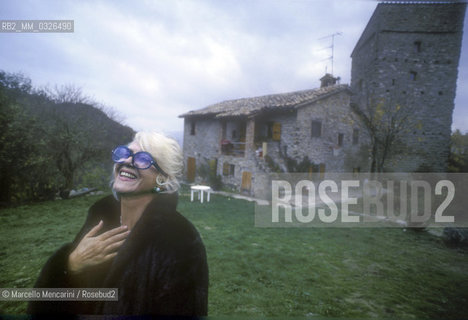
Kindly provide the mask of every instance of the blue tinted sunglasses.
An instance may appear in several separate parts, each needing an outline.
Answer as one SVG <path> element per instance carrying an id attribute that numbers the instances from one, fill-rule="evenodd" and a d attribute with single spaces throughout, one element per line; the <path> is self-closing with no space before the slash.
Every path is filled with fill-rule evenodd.
<path id="1" fill-rule="evenodd" d="M 165 176 L 169 176 L 161 168 L 156 162 L 151 155 L 147 152 L 142 151 L 135 153 L 126 146 L 117 146 L 112 152 L 112 160 L 116 163 L 122 163 L 126 161 L 130 157 L 132 157 L 132 164 L 135 168 L 144 170 L 149 168 L 153 166 L 160 172 Z"/>

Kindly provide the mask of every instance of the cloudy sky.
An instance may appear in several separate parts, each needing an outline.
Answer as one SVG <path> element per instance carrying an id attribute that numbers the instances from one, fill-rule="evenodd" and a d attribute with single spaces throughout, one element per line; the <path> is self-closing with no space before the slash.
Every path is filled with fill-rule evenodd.
<path id="1" fill-rule="evenodd" d="M 350 83 L 351 62 L 350 54 L 378 2 L 367 0 L 161 0 L 148 1 L 17 1 L 3 0 L 0 6 L 0 19 L 74 19 L 75 33 L 0 33 L 0 69 L 10 72 L 21 72 L 30 77 L 35 87 L 74 84 L 95 100 L 115 109 L 125 118 L 125 123 L 137 130 L 155 129 L 171 133 L 182 130 L 183 121 L 177 115 L 224 100 L 319 87 L 319 78 L 331 70 L 330 56 L 331 34 L 342 32 L 335 39 L 334 74 L 342 78 L 342 83 Z M 465 52 L 468 45 L 465 18 L 465 28 L 455 104 L 453 127 L 468 132 L 468 57 Z"/>

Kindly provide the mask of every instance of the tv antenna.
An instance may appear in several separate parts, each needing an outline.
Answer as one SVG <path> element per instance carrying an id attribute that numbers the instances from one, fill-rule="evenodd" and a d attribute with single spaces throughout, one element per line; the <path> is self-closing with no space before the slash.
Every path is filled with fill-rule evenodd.
<path id="1" fill-rule="evenodd" d="M 331 73 L 333 76 L 334 64 L 334 40 L 336 36 L 342 35 L 342 32 L 337 32 L 323 37 L 317 40 L 321 40 L 331 38 L 331 46 L 325 48 L 331 48 L 331 56 L 323 60 L 331 60 Z M 326 70 L 327 72 L 327 67 Z"/>

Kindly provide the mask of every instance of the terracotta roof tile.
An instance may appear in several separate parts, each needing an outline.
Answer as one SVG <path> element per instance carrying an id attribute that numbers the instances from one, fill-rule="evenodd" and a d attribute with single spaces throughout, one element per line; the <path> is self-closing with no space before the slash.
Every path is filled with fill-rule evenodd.
<path id="1" fill-rule="evenodd" d="M 329 96 L 345 90 L 349 90 L 349 85 L 335 85 L 326 87 L 286 93 L 268 95 L 256 97 L 229 100 L 214 104 L 198 110 L 190 111 L 178 117 L 205 116 L 228 117 L 241 116 L 248 116 L 259 112 L 266 111 L 298 108 L 297 107 Z"/>

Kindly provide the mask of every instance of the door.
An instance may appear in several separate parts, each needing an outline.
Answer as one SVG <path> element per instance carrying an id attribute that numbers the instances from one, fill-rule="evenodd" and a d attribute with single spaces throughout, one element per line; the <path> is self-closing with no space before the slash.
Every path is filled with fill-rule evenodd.
<path id="1" fill-rule="evenodd" d="M 217 175 L 217 160 L 216 158 L 214 159 L 209 160 L 210 175 L 213 177 L 216 177 Z"/>
<path id="2" fill-rule="evenodd" d="M 325 167 L 326 167 L 324 163 L 323 163 L 319 165 L 320 179 L 324 180 L 322 179 L 324 179 L 325 171 Z"/>
<path id="3" fill-rule="evenodd" d="M 246 191 L 250 192 L 251 188 L 251 180 L 252 176 L 251 172 L 244 171 L 242 174 L 241 191 Z"/>

